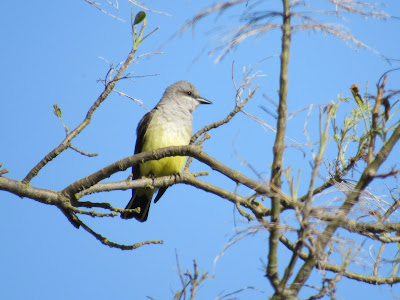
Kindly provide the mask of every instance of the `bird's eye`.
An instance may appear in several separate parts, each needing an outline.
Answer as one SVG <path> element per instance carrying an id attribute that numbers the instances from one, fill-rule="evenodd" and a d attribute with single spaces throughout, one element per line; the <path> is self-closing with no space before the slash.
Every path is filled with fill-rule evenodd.
<path id="1" fill-rule="evenodd" d="M 193 94 L 191 93 L 193 92 L 189 91 L 188 90 L 187 95 L 191 96 Z"/>

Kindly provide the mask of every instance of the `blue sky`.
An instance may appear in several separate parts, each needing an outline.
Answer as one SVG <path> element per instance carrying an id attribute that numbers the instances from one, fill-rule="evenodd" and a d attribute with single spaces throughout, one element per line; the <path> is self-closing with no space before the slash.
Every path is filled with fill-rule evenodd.
<path id="1" fill-rule="evenodd" d="M 273 291 L 263 273 L 267 252 L 267 232 L 262 232 L 248 237 L 234 245 L 214 264 L 215 259 L 237 232 L 256 225 L 244 221 L 229 202 L 189 186 L 177 185 L 168 190 L 161 200 L 151 207 L 149 219 L 145 224 L 133 220 L 84 218 L 92 228 L 116 242 L 130 244 L 151 239 L 162 239 L 165 244 L 145 246 L 133 251 L 122 251 L 104 246 L 81 229 L 75 230 L 58 209 L 1 192 L 3 212 L 0 222 L 3 240 L 0 250 L 1 281 L 0 299 L 144 299 L 148 296 L 158 299 L 170 299 L 181 287 L 177 271 L 176 253 L 183 271 L 190 269 L 195 258 L 199 267 L 213 277 L 201 286 L 198 299 L 212 299 L 245 287 L 255 287 L 236 295 L 240 299 L 266 299 Z M 129 54 L 131 39 L 129 22 L 120 22 L 79 1 L 48 1 L 4 2 L 0 11 L 1 63 L 0 85 L 1 89 L 0 112 L 1 132 L 0 163 L 9 170 L 8 177 L 21 180 L 38 161 L 64 139 L 64 129 L 51 110 L 55 102 L 62 109 L 64 122 L 71 130 L 78 125 L 104 88 L 98 79 L 103 79 L 108 71 L 107 61 L 117 65 Z M 280 44 L 278 32 L 248 40 L 217 64 L 206 53 L 193 63 L 212 36 L 208 31 L 218 25 L 233 24 L 241 9 L 229 11 L 219 19 L 214 16 L 199 23 L 194 34 L 190 31 L 170 39 L 185 21 L 212 1 L 152 1 L 151 8 L 168 12 L 171 16 L 149 13 L 147 17 L 147 32 L 158 26 L 159 30 L 143 43 L 138 54 L 161 51 L 165 53 L 142 58 L 128 70 L 134 76 L 158 75 L 120 82 L 116 89 L 141 100 L 150 110 L 159 100 L 166 87 L 176 81 L 184 79 L 195 83 L 201 95 L 213 102 L 212 106 L 199 107 L 194 114 L 194 131 L 225 117 L 234 106 L 234 89 L 231 77 L 232 61 L 235 61 L 235 77 L 239 81 L 244 66 L 248 68 L 265 58 L 279 54 Z M 398 66 L 398 60 L 391 65 L 374 52 L 349 46 L 332 37 L 312 32 L 304 32 L 293 36 L 290 70 L 289 111 L 336 100 L 338 95 L 350 96 L 349 87 L 356 82 L 364 93 L 368 81 L 370 91 L 375 93 L 375 84 L 383 72 Z M 99 156 L 89 159 L 69 149 L 46 166 L 32 182 L 33 186 L 57 190 L 115 161 L 133 154 L 137 124 L 146 111 L 131 100 L 112 94 L 95 113 L 92 122 L 72 144 L 85 152 L 98 152 Z M 243 114 L 239 114 L 231 123 L 211 132 L 212 138 L 204 143 L 204 150 L 227 165 L 251 177 L 257 177 L 240 159 L 245 158 L 262 176 L 269 177 L 274 134 Z M 347 16 L 343 22 L 361 40 L 389 58 L 400 58 L 399 19 L 384 21 Z M 275 127 L 275 120 L 259 107 L 274 108 L 262 95 L 277 101 L 279 59 L 273 57 L 260 63 L 257 68 L 265 76 L 254 80 L 262 87 L 244 110 Z M 354 298 L 354 290 L 360 299 L 387 298 L 400 293 L 400 288 L 374 287 L 344 279 L 338 286 L 338 295 L 345 299 Z M 303 189 L 307 188 L 310 156 L 289 148 L 285 156 L 286 167 L 303 168 Z M 130 199 L 130 191 L 99 194 L 88 198 L 93 201 L 106 201 L 123 208 Z M 300 113 L 288 123 L 288 136 L 301 143 L 307 141 L 301 131 L 307 114 Z M 213 173 L 207 181 L 234 191 L 235 184 Z M 119 17 L 129 21 L 131 4 L 121 0 Z M 400 2 L 388 1 L 387 12 L 400 17 Z M 316 141 L 318 113 L 315 109 L 311 119 L 310 134 Z M 400 74 L 393 73 L 388 82 L 388 88 L 399 88 Z M 194 162 L 192 171 L 211 171 L 209 167 Z M 125 179 L 130 172 L 114 175 L 110 180 Z M 309 284 L 319 284 L 318 277 L 314 275 Z M 347 104 L 343 109 L 350 111 L 353 105 Z M 242 189 L 244 197 L 252 192 Z M 103 2 L 103 8 L 112 9 Z"/>

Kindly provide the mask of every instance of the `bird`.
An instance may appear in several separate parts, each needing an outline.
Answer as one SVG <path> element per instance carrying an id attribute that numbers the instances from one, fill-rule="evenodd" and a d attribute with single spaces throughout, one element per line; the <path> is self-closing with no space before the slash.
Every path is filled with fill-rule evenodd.
<path id="1" fill-rule="evenodd" d="M 159 103 L 141 119 L 137 128 L 137 137 L 134 154 L 171 146 L 177 146 L 188 145 L 192 136 L 192 114 L 198 105 L 203 104 L 212 104 L 212 102 L 202 97 L 194 85 L 187 81 L 179 81 L 167 87 Z M 166 157 L 159 160 L 151 160 L 132 167 L 133 180 L 145 177 L 158 177 L 172 175 L 181 172 L 185 164 L 187 157 L 181 156 L 176 156 L 172 157 Z M 123 212 L 120 218 L 127 219 L 134 218 L 141 222 L 145 222 L 147 220 L 151 202 L 154 194 L 158 191 L 154 204 L 158 201 L 165 192 L 167 188 L 163 188 L 157 189 L 152 187 L 132 189 L 132 197 L 125 209 L 132 209 L 139 208 L 139 212 Z"/>

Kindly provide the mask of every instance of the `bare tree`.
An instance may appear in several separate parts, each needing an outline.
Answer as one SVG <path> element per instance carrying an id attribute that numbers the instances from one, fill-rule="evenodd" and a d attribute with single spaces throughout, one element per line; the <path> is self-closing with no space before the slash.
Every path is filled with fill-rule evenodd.
<path id="1" fill-rule="evenodd" d="M 30 182 L 49 163 L 65 150 L 72 149 L 89 156 L 94 154 L 85 153 L 72 145 L 73 140 L 86 128 L 96 110 L 107 98 L 121 79 L 125 78 L 128 66 L 141 57 L 135 56 L 137 49 L 148 35 L 143 37 L 146 25 L 146 16 L 142 11 L 132 22 L 132 47 L 125 62 L 116 67 L 111 68 L 104 81 L 105 89 L 90 108 L 81 124 L 71 131 L 65 126 L 66 136 L 64 140 L 33 167 L 23 180 L 17 180 L 6 177 L 7 169 L 0 170 L 0 189 L 22 197 L 26 197 L 42 203 L 58 207 L 75 227 L 81 227 L 105 245 L 125 250 L 134 249 L 146 244 L 163 243 L 157 240 L 139 242 L 132 245 L 122 245 L 111 241 L 89 227 L 79 216 L 88 215 L 95 217 L 115 217 L 126 210 L 108 204 L 81 200 L 89 194 L 151 186 L 159 188 L 181 183 L 196 187 L 232 202 L 243 217 L 248 220 L 256 220 L 252 230 L 269 232 L 269 246 L 265 274 L 274 290 L 273 299 L 296 299 L 312 273 L 319 269 L 322 275 L 320 285 L 309 299 L 318 299 L 326 295 L 334 296 L 337 282 L 344 277 L 374 285 L 391 285 L 400 281 L 397 271 L 400 259 L 398 254 L 394 257 L 385 249 L 398 247 L 400 223 L 396 222 L 396 210 L 400 205 L 398 180 L 399 170 L 395 165 L 387 171 L 379 171 L 395 147 L 400 137 L 400 122 L 398 116 L 398 100 L 399 90 L 388 90 L 386 86 L 390 72 L 383 75 L 376 84 L 376 94 L 362 97 L 356 84 L 350 88 L 352 98 L 343 98 L 319 108 L 319 136 L 316 146 L 308 135 L 307 122 L 304 127 L 304 133 L 309 140 L 302 150 L 311 152 L 312 160 L 311 179 L 306 190 L 302 195 L 298 185 L 300 176 L 296 179 L 284 163 L 287 137 L 286 127 L 288 119 L 287 100 L 289 85 L 288 74 L 292 35 L 297 32 L 307 30 L 320 31 L 336 37 L 357 47 L 369 47 L 338 25 L 326 24 L 319 19 L 327 15 L 341 18 L 345 13 L 384 19 L 391 17 L 370 3 L 350 0 L 326 0 L 326 5 L 332 5 L 332 9 L 314 9 L 305 1 L 281 0 L 282 10 L 267 10 L 264 6 L 269 1 L 254 1 L 235 0 L 218 3 L 200 12 L 182 26 L 182 32 L 211 14 L 223 13 L 238 5 L 245 7 L 239 18 L 244 23 L 232 32 L 222 32 L 210 54 L 217 54 L 216 62 L 222 59 L 245 39 L 254 36 L 260 36 L 272 30 L 281 30 L 280 68 L 276 131 L 270 179 L 247 177 L 205 153 L 200 146 L 210 137 L 209 132 L 229 122 L 251 99 L 259 88 L 251 86 L 251 81 L 259 74 L 253 70 L 244 72 L 242 79 L 238 82 L 233 78 L 236 93 L 234 109 L 223 119 L 208 125 L 195 134 L 189 146 L 171 147 L 142 153 L 122 159 L 70 184 L 62 190 L 54 191 L 31 186 Z M 104 179 L 145 161 L 178 155 L 191 157 L 181 175 L 151 179 L 127 180 L 103 183 Z M 200 161 L 234 182 L 252 190 L 253 194 L 249 198 L 198 179 L 206 173 L 195 174 L 188 172 L 192 159 Z M 182 274 L 178 263 L 183 289 L 175 294 L 175 299 L 194 298 L 197 286 L 207 278 L 207 274 L 199 276 L 196 261 L 193 272 Z M 379 248 L 378 254 L 371 252 L 372 269 L 361 272 L 349 271 L 363 245 L 366 238 Z M 387 182 L 390 198 L 386 199 L 367 188 L 377 180 Z M 341 118 L 338 113 L 345 101 L 353 101 L 354 107 L 350 116 Z M 337 157 L 331 158 L 327 155 L 328 139 L 333 139 Z M 390 276 L 381 275 L 380 268 L 385 264 L 391 264 L 393 272 Z M 283 259 L 278 248 L 282 244 L 290 254 L 290 259 Z M 62 121 L 62 111 L 55 105 L 54 112 Z M 278 265 L 286 267 L 282 275 L 278 271 Z"/>
<path id="2" fill-rule="evenodd" d="M 341 125 L 336 113 L 340 108 L 340 104 L 348 99 L 341 99 L 337 102 L 320 109 L 320 133 L 318 150 L 312 153 L 313 157 L 311 180 L 307 191 L 303 196 L 298 195 L 298 182 L 286 172 L 283 162 L 286 147 L 287 99 L 289 85 L 288 74 L 292 35 L 297 32 L 307 30 L 319 31 L 331 35 L 356 46 L 371 49 L 339 25 L 326 24 L 318 20 L 318 16 L 335 16 L 339 18 L 346 14 L 352 14 L 388 20 L 389 15 L 378 9 L 376 4 L 350 0 L 336 1 L 327 0 L 326 3 L 333 5 L 333 10 L 313 9 L 307 1 L 296 1 L 282 0 L 282 11 L 275 11 L 261 8 L 267 1 L 245 1 L 237 0 L 219 3 L 200 12 L 183 26 L 182 31 L 194 25 L 202 19 L 214 13 L 222 13 L 238 5 L 247 5 L 239 19 L 245 24 L 232 31 L 220 33 L 219 38 L 209 54 L 217 54 L 216 62 L 220 60 L 247 38 L 265 34 L 275 29 L 280 30 L 282 39 L 280 58 L 279 99 L 275 143 L 273 147 L 274 158 L 272 164 L 270 181 L 266 183 L 270 190 L 265 194 L 258 192 L 252 199 L 265 195 L 271 199 L 271 208 L 261 216 L 256 215 L 259 222 L 270 232 L 268 260 L 265 273 L 275 291 L 271 299 L 286 299 L 297 298 L 299 292 L 305 285 L 310 274 L 316 269 L 333 272 L 332 278 L 324 277 L 316 294 L 310 299 L 317 299 L 334 292 L 336 283 L 344 276 L 356 280 L 374 284 L 391 284 L 399 282 L 400 277 L 396 276 L 398 256 L 382 259 L 383 250 L 388 247 L 397 247 L 398 239 L 398 227 L 389 220 L 395 218 L 394 213 L 399 204 L 399 190 L 397 185 L 388 187 L 392 201 L 387 202 L 367 189 L 372 182 L 378 179 L 397 178 L 399 170 L 394 167 L 379 175 L 378 170 L 383 164 L 398 141 L 400 132 L 399 119 L 389 112 L 398 104 L 392 98 L 399 95 L 399 90 L 392 91 L 385 89 L 388 74 L 384 74 L 378 82 L 376 95 L 363 100 L 359 93 L 357 84 L 351 87 L 351 91 L 357 104 L 350 117 L 344 119 Z M 378 255 L 371 255 L 375 267 L 371 275 L 350 272 L 348 268 L 359 252 L 349 245 L 358 244 L 360 235 L 376 241 L 381 246 Z M 321 166 L 324 162 L 327 145 L 331 130 L 337 146 L 337 157 L 326 162 L 329 176 L 318 186 Z M 278 274 L 278 263 L 285 263 L 279 257 L 278 247 L 280 243 L 292 252 L 291 258 L 286 266 L 284 274 Z M 338 204 L 332 205 L 332 200 L 322 206 L 318 200 L 335 191 L 344 193 Z M 379 276 L 378 268 L 385 260 L 395 265 L 392 276 L 388 277 Z M 338 249 L 342 257 L 342 266 L 329 262 L 333 248 Z M 292 210 L 295 214 L 297 222 L 283 223 L 282 216 L 288 210 Z M 344 241 L 334 235 L 341 229 L 345 229 L 350 237 Z M 287 195 L 281 186 L 285 176 L 290 187 Z M 297 238 L 291 240 L 285 235 L 289 232 L 297 232 Z M 352 150 L 347 148 L 349 142 L 355 142 L 359 145 Z M 356 169 L 362 174 L 358 177 L 351 173 Z M 380 109 L 383 104 L 385 110 L 382 114 Z M 357 130 L 362 126 L 362 134 Z M 295 267 L 301 267 L 296 273 Z"/>

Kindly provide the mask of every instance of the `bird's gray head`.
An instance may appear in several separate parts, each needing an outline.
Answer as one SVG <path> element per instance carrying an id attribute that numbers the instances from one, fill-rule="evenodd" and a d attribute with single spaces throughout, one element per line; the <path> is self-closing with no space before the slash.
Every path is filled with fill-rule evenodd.
<path id="1" fill-rule="evenodd" d="M 168 87 L 164 93 L 162 98 L 159 103 L 159 105 L 165 105 L 171 107 L 179 108 L 183 110 L 188 110 L 191 114 L 199 104 L 210 104 L 213 103 L 201 97 L 198 91 L 194 85 L 189 82 L 185 81 L 178 81 Z M 174 104 L 173 106 L 170 104 Z"/>

